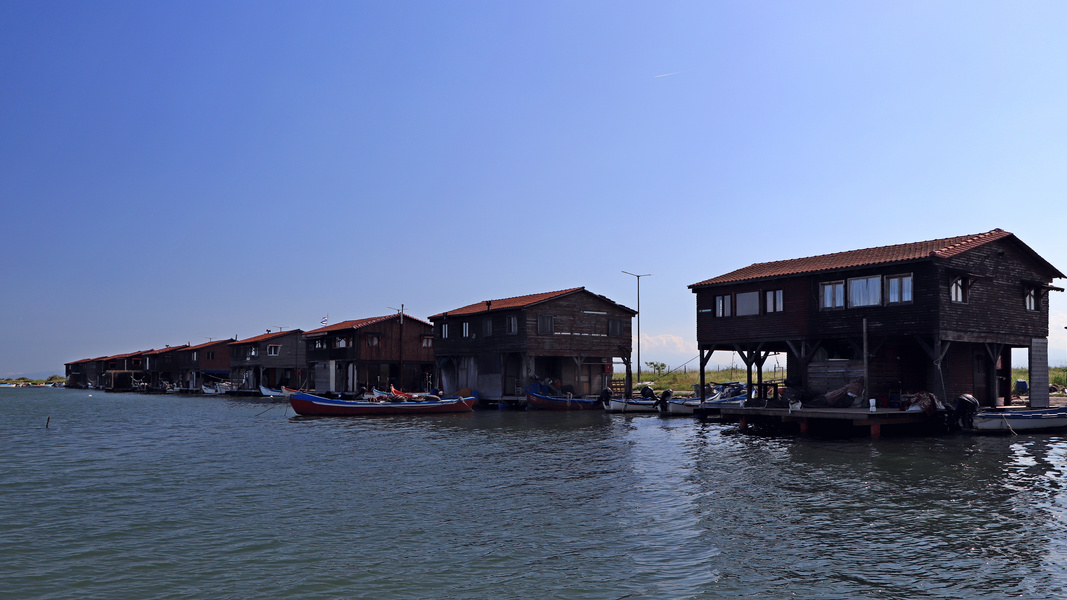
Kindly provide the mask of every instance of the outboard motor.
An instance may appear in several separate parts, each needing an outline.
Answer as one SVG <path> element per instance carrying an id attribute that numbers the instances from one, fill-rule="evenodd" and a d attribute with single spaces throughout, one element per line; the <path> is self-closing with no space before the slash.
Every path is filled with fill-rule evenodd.
<path id="1" fill-rule="evenodd" d="M 661 412 L 665 412 L 667 408 L 669 401 L 673 394 L 673 390 L 668 389 L 663 392 L 655 402 L 653 406 L 660 410 Z"/>
<path id="2" fill-rule="evenodd" d="M 610 401 L 612 397 L 612 392 L 610 388 L 603 388 L 598 397 L 599 401 L 606 407 L 610 405 Z"/>
<path id="3" fill-rule="evenodd" d="M 955 400 L 954 417 L 951 424 L 955 424 L 964 429 L 974 429 L 973 419 L 978 410 L 979 402 L 973 395 L 967 394 L 962 394 Z"/>
<path id="4" fill-rule="evenodd" d="M 654 391 L 651 387 L 646 385 L 642 387 L 640 391 L 641 397 L 645 399 L 650 399 L 655 397 Z"/>

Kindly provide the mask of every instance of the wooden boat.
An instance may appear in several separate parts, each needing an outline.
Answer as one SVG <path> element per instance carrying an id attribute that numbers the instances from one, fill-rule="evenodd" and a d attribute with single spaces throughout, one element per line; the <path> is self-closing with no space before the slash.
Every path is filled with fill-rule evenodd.
<path id="1" fill-rule="evenodd" d="M 977 412 L 973 417 L 973 430 L 981 432 L 998 432 L 1009 433 L 1043 431 L 1067 429 L 1067 407 L 1043 409 L 1023 409 L 985 410 Z"/>
<path id="2" fill-rule="evenodd" d="M 671 398 L 664 403 L 660 402 L 660 414 L 670 416 L 694 416 L 694 409 L 701 407 L 701 402 L 700 398 Z"/>
<path id="3" fill-rule="evenodd" d="M 213 387 L 210 387 L 206 385 L 202 385 L 201 388 L 203 394 L 208 395 L 214 395 L 222 393 L 217 386 Z"/>
<path id="4" fill-rule="evenodd" d="M 532 384 L 526 388 L 527 395 L 527 409 L 536 410 L 604 410 L 604 405 L 599 398 L 576 398 L 568 396 L 549 396 L 540 392 L 539 387 Z"/>
<path id="5" fill-rule="evenodd" d="M 260 392 L 262 396 L 269 397 L 281 397 L 286 396 L 282 390 L 275 390 L 262 385 L 260 385 Z"/>
<path id="6" fill-rule="evenodd" d="M 427 396 L 417 401 L 404 401 L 393 398 L 377 400 L 350 400 L 330 399 L 287 388 L 282 389 L 289 394 L 290 403 L 297 414 L 305 416 L 353 416 L 398 415 L 404 414 L 413 415 L 472 412 L 476 401 L 475 397 L 462 397 L 442 398 Z"/>
<path id="7" fill-rule="evenodd" d="M 656 413 L 658 410 L 656 406 L 656 401 L 652 399 L 638 398 L 627 399 L 619 398 L 611 398 L 605 409 L 610 412 L 625 413 Z"/>

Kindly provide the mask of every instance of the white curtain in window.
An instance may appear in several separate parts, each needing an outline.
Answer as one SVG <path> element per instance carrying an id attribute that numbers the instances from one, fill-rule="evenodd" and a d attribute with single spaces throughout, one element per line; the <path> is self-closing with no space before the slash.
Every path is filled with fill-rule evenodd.
<path id="1" fill-rule="evenodd" d="M 866 306 L 877 305 L 881 303 L 881 284 L 880 277 L 877 276 L 873 277 L 849 279 L 849 306 Z"/>

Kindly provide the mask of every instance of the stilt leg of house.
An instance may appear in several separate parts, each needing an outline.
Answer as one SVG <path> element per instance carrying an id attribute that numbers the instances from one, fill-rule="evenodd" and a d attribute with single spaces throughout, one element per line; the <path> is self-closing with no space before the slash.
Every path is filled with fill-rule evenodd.
<path id="1" fill-rule="evenodd" d="M 872 439 L 879 439 L 881 432 L 881 424 L 876 422 L 870 425 L 870 434 Z"/>

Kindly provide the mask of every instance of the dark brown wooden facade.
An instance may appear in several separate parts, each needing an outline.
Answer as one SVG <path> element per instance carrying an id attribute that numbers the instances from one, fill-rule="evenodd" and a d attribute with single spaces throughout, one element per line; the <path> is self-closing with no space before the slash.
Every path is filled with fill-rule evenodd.
<path id="1" fill-rule="evenodd" d="M 69 388 L 78 388 L 80 389 L 101 387 L 101 377 L 104 370 L 104 362 L 107 357 L 99 357 L 95 358 L 84 359 L 65 364 L 65 369 L 66 379 L 65 386 Z"/>
<path id="2" fill-rule="evenodd" d="M 145 362 L 144 367 L 147 376 L 144 383 L 145 391 L 154 392 L 165 392 L 176 386 L 179 378 L 178 351 L 188 347 L 186 344 L 179 346 L 167 346 L 162 349 L 155 350 L 145 353 Z"/>
<path id="3" fill-rule="evenodd" d="M 758 381 L 762 379 L 762 365 L 771 353 L 787 353 L 788 372 L 811 389 L 829 390 L 865 373 L 870 387 L 865 395 L 880 398 L 927 390 L 950 402 L 963 393 L 973 394 L 984 406 L 1000 403 L 1010 392 L 1011 349 L 1028 348 L 1032 406 L 1048 406 L 1048 293 L 1062 290 L 1051 285 L 1053 279 L 1065 276 L 1012 234 L 998 229 L 987 233 L 753 265 L 688 287 L 697 295 L 697 336 L 703 368 L 714 351 L 737 351 Z"/>
<path id="4" fill-rule="evenodd" d="M 145 367 L 145 356 L 154 350 L 147 350 L 111 356 L 102 360 L 102 373 L 100 379 L 100 387 L 109 391 L 132 391 L 142 389 L 146 382 L 147 374 Z"/>
<path id="5" fill-rule="evenodd" d="M 631 323 L 636 311 L 581 288 L 481 302 L 429 317 L 434 325 L 434 342 L 441 387 L 449 393 L 466 387 L 478 391 L 484 399 L 492 400 L 523 395 L 529 379 L 550 380 L 562 391 L 579 395 L 596 394 L 610 385 L 615 358 L 629 364 L 632 345 Z"/>
<path id="6" fill-rule="evenodd" d="M 228 381 L 230 377 L 231 353 L 230 345 L 235 339 L 224 339 L 186 347 L 176 352 L 176 366 L 178 373 L 176 382 L 180 390 L 199 393 L 203 385 L 214 386 L 218 383 Z"/>
<path id="7" fill-rule="evenodd" d="M 229 343 L 230 353 L 230 378 L 239 393 L 258 393 L 260 385 L 275 389 L 282 387 L 300 388 L 306 381 L 306 364 L 304 344 L 302 338 L 303 330 L 296 329 L 287 331 L 269 332 L 262 335 Z"/>
<path id="8" fill-rule="evenodd" d="M 397 314 L 342 322 L 306 332 L 304 336 L 309 374 L 309 385 L 319 393 L 356 394 L 362 389 L 368 391 L 374 388 L 388 392 L 391 385 L 405 392 L 427 392 L 434 383 L 434 366 L 433 327 L 430 323 L 407 315 Z"/>

